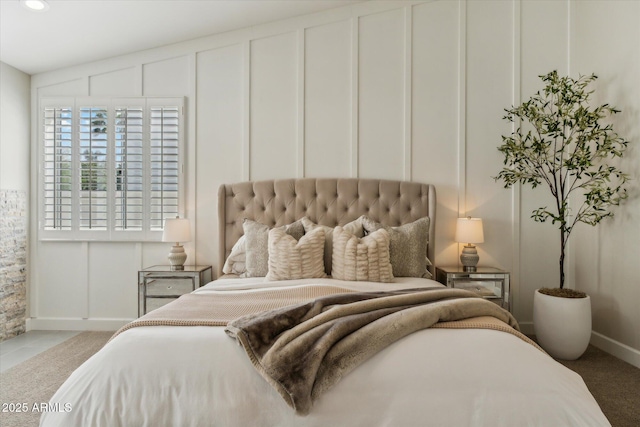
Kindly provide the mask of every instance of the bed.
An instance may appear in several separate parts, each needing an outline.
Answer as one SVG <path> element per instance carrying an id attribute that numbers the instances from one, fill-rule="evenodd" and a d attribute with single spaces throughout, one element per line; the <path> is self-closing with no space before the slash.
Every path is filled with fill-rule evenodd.
<path id="1" fill-rule="evenodd" d="M 40 426 L 509 426 L 605 426 L 610 425 L 579 375 L 559 364 L 507 324 L 492 317 L 495 327 L 458 327 L 455 321 L 443 321 L 400 337 L 352 367 L 300 411 L 263 373 L 241 339 L 230 332 L 275 311 L 290 314 L 289 297 L 296 308 L 314 305 L 304 301 L 364 294 L 368 305 L 379 297 L 404 298 L 405 293 L 428 295 L 450 291 L 431 279 L 435 249 L 436 203 L 435 188 L 428 184 L 367 179 L 298 179 L 238 183 L 220 186 L 218 198 L 220 256 L 218 263 L 220 278 L 164 307 L 123 328 L 106 346 L 76 370 L 52 397 L 51 403 L 70 410 L 43 413 Z M 428 234 L 426 247 L 420 246 L 421 270 L 407 277 L 397 274 L 386 282 L 387 260 L 395 259 L 389 235 L 417 224 Z M 323 262 L 313 270 L 318 277 L 283 278 L 272 251 L 277 241 L 287 243 L 293 238 L 281 232 L 305 217 L 304 238 L 310 249 L 291 262 L 296 276 L 321 255 Z M 319 235 L 325 240 L 332 228 L 334 252 L 352 246 L 379 251 L 379 264 L 372 264 L 372 252 L 359 260 L 369 264 L 368 277 L 340 258 L 328 255 L 329 244 L 318 249 Z M 260 264 L 250 252 L 258 246 L 248 226 L 267 227 L 267 278 L 246 274 Z M 356 238 L 344 231 L 364 216 L 379 227 Z M 237 319 L 239 307 L 245 308 L 248 300 L 253 314 Z M 488 307 L 509 322 L 508 314 L 491 302 Z M 211 308 L 210 301 L 232 301 L 224 309 Z M 468 297 L 465 301 L 485 303 L 482 298 Z M 399 273 L 404 267 L 393 266 L 392 272 Z M 335 264 L 327 269 L 327 255 Z M 336 272 L 336 277 L 325 277 L 327 272 Z M 244 249 L 238 242 L 245 235 Z M 208 310 L 214 312 L 208 317 L 201 313 Z M 163 322 L 169 316 L 182 317 Z"/>

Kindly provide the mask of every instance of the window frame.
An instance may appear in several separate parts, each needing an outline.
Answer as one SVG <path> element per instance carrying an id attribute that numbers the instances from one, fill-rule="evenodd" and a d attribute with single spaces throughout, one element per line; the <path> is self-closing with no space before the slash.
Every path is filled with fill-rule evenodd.
<path id="1" fill-rule="evenodd" d="M 162 237 L 162 229 L 151 229 L 151 137 L 150 119 L 152 107 L 178 107 L 178 186 L 177 209 L 179 216 L 184 217 L 186 192 L 185 153 L 185 126 L 184 97 L 86 97 L 40 97 L 38 104 L 37 145 L 38 155 L 38 185 L 38 240 L 77 241 L 111 241 L 160 242 Z M 107 107 L 107 225 L 105 230 L 80 229 L 80 209 L 79 200 L 81 196 L 80 181 L 80 107 Z M 142 205 L 142 230 L 116 230 L 116 140 L 115 110 L 122 107 L 127 108 L 143 107 L 142 160 L 143 164 L 142 181 L 143 200 Z M 65 230 L 45 229 L 45 108 L 72 108 L 71 136 L 72 140 L 71 193 L 71 229 Z"/>

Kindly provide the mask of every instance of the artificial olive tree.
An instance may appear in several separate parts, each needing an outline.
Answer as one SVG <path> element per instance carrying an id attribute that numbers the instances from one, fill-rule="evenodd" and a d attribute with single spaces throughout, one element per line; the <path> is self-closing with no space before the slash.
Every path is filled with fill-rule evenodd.
<path id="1" fill-rule="evenodd" d="M 624 186 L 629 177 L 609 161 L 623 156 L 629 142 L 617 135 L 611 123 L 603 124 L 604 120 L 620 111 L 608 104 L 593 107 L 588 103 L 593 90 L 589 90 L 589 85 L 597 79 L 597 75 L 581 76 L 577 79 L 559 76 L 557 71 L 553 71 L 540 77 L 546 86 L 519 106 L 507 110 L 504 119 L 514 123 L 516 129 L 508 136 L 502 136 L 503 144 L 497 149 L 504 154 L 504 167 L 494 179 L 503 181 L 506 188 L 518 183 L 529 184 L 533 189 L 542 184 L 547 186 L 555 202 L 551 207 L 545 206 L 533 210 L 531 218 L 539 222 L 546 222 L 549 218 L 553 224 L 557 224 L 560 232 L 560 290 L 565 286 L 565 251 L 568 240 L 575 225 L 580 222 L 595 225 L 607 217 L 613 216 L 611 209 L 628 196 Z"/>

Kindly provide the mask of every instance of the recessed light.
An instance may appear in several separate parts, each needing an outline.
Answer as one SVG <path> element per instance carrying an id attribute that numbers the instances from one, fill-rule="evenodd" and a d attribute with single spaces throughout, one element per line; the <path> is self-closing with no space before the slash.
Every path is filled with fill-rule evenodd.
<path id="1" fill-rule="evenodd" d="M 32 11 L 41 12 L 47 11 L 50 7 L 47 1 L 45 0 L 21 0 L 22 5 L 26 8 Z"/>

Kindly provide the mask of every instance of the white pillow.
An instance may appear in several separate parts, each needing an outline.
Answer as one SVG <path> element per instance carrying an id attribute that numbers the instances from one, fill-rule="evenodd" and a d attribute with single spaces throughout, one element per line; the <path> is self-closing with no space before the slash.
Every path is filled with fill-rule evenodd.
<path id="1" fill-rule="evenodd" d="M 394 278 L 390 261 L 389 244 L 390 240 L 388 231 L 383 228 L 375 231 L 362 238 L 356 236 L 346 231 L 338 225 L 333 232 L 333 244 L 332 277 L 335 279 L 355 281 L 392 282 Z"/>
<path id="2" fill-rule="evenodd" d="M 234 245 L 229 256 L 226 260 L 222 271 L 226 274 L 235 274 L 245 278 L 246 268 L 246 239 L 243 234 Z"/>
<path id="3" fill-rule="evenodd" d="M 318 228 L 304 235 L 298 240 L 281 228 L 274 228 L 269 231 L 268 238 L 268 272 L 266 276 L 266 280 L 289 280 L 309 278 L 321 278 L 326 277 L 324 266 L 324 256 L 325 232 L 323 228 Z"/>

